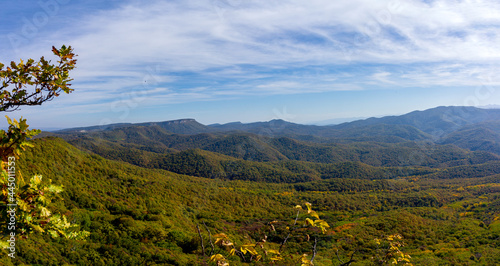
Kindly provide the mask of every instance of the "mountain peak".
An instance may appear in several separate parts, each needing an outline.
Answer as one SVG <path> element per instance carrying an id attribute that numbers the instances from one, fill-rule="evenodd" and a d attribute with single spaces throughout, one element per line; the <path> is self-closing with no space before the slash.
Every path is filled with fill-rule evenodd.
<path id="1" fill-rule="evenodd" d="M 200 124 L 194 119 L 190 118 L 185 118 L 187 119 L 183 119 L 171 120 L 162 122 L 160 123 L 173 124 L 183 124 L 192 123 L 196 123 Z"/>
<path id="2" fill-rule="evenodd" d="M 187 118 L 183 119 L 173 120 L 155 123 L 145 123 L 145 125 L 157 125 L 170 132 L 177 134 L 191 134 L 206 133 L 214 131 L 211 128 L 204 125 L 191 118 Z"/>
<path id="3" fill-rule="evenodd" d="M 371 118 L 342 124 L 335 127 L 339 129 L 357 127 L 378 124 L 401 125 L 407 125 L 412 126 L 436 137 L 442 137 L 442 136 L 457 130 L 464 126 L 491 120 L 496 120 L 500 119 L 500 110 L 490 109 L 491 110 L 467 106 L 440 106 L 435 108 L 419 111 L 415 111 L 399 116 L 387 116 L 379 118 Z"/>
<path id="4" fill-rule="evenodd" d="M 274 119 L 269 121 L 271 123 L 291 123 L 282 119 Z"/>

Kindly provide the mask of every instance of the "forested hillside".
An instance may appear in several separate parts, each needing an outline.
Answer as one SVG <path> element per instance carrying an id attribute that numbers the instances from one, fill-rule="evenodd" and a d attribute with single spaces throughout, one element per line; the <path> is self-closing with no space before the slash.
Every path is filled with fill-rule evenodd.
<path id="1" fill-rule="evenodd" d="M 227 262 L 231 265 L 306 265 L 312 261 L 316 265 L 388 265 L 395 261 L 417 265 L 500 265 L 500 157 L 495 148 L 498 144 L 498 121 L 484 121 L 489 115 L 461 120 L 456 128 L 446 124 L 441 138 L 418 123 L 418 112 L 398 118 L 381 119 L 385 124 L 373 123 L 376 119 L 329 127 L 306 126 L 277 121 L 269 122 L 280 126 L 278 130 L 266 131 L 267 123 L 218 125 L 204 126 L 191 119 L 158 123 L 126 124 L 65 130 L 33 141 L 34 147 L 26 149 L 18 164 L 24 176 L 43 175 L 43 181 L 63 185 L 64 190 L 59 201 L 52 205 L 51 212 L 64 214 L 83 231 L 91 232 L 86 240 L 58 238 L 33 233 L 18 242 L 18 263 L 41 265 L 223 265 Z M 424 113 L 427 120 L 438 121 L 437 109 Z M 1 263 L 12 266 L 12 261 L 3 257 Z M 410 126 L 396 121 L 412 121 Z"/>
<path id="2" fill-rule="evenodd" d="M 64 204 L 55 204 L 54 209 L 67 215 L 92 234 L 86 241 L 58 239 L 33 234 L 19 243 L 20 261 L 30 264 L 55 265 L 62 263 L 85 265 L 123 264 L 127 265 L 148 264 L 199 265 L 209 264 L 210 255 L 219 254 L 225 256 L 231 265 L 250 264 L 249 257 L 232 256 L 222 247 L 212 246 L 217 234 L 224 233 L 238 246 L 255 243 L 267 236 L 265 249 L 255 248 L 265 262 L 274 256 L 263 250 L 277 250 L 288 236 L 285 227 L 292 225 L 297 213 L 294 206 L 310 202 L 318 213 L 330 226 L 324 235 L 314 230 L 306 235 L 296 233 L 289 238 L 281 253 L 290 255 L 280 257 L 285 265 L 296 265 L 305 253 L 311 259 L 314 245 L 313 237 L 317 239 L 315 265 L 338 265 L 353 258 L 353 265 L 378 264 L 383 258 L 388 243 L 377 244 L 377 239 L 401 233 L 404 254 L 410 254 L 413 265 L 466 264 L 493 265 L 499 263 L 500 209 L 499 163 L 492 158 L 480 160 L 471 168 L 472 158 L 467 159 L 468 163 L 443 168 L 427 167 L 377 167 L 361 163 L 343 162 L 326 164 L 285 160 L 266 162 L 247 161 L 200 150 L 186 150 L 185 154 L 205 157 L 214 164 L 230 159 L 243 176 L 250 176 L 245 167 L 262 171 L 263 176 L 272 177 L 269 172 L 308 175 L 310 179 L 283 180 L 286 184 L 266 177 L 257 182 L 232 180 L 245 178 L 223 178 L 214 176 L 209 179 L 175 174 L 164 170 L 149 169 L 111 160 L 76 149 L 59 138 L 42 138 L 35 141 L 35 147 L 27 151 L 20 167 L 27 176 L 35 172 L 64 185 Z M 304 222 L 304 214 L 299 214 L 299 227 L 306 229 Z M 184 165 L 184 169 L 192 169 L 192 165 Z M 170 165 L 178 165 L 178 161 L 171 161 Z"/>
<path id="3" fill-rule="evenodd" d="M 468 112 L 472 111 L 481 113 L 479 118 L 472 118 L 470 112 L 460 120 L 465 126 L 436 141 L 433 136 L 409 125 L 396 124 L 406 122 L 422 126 L 425 120 L 440 121 L 453 114 L 457 121 L 458 108 L 438 108 L 397 117 L 380 118 L 383 122 L 392 121 L 395 125 L 373 123 L 378 119 L 372 119 L 335 126 L 344 130 L 331 131 L 333 127 L 304 126 L 276 120 L 266 123 L 216 125 L 204 126 L 191 119 L 157 123 L 130 124 L 108 127 L 102 129 L 92 128 L 60 131 L 57 135 L 67 140 L 71 144 L 83 150 L 95 153 L 109 159 L 122 161 L 146 168 L 168 170 L 176 173 L 208 178 L 235 179 L 243 180 L 288 183 L 312 181 L 333 177 L 354 177 L 370 179 L 386 179 L 439 172 L 448 173 L 447 169 L 462 166 L 467 170 L 471 165 L 479 169 L 488 168 L 487 173 L 500 173 L 496 163 L 500 158 L 495 148 L 499 141 L 495 137 L 499 129 L 494 122 L 480 122 L 478 127 L 468 124 L 494 118 L 497 113 L 463 107 Z M 477 130 L 487 130 L 490 134 L 481 141 L 481 146 L 474 146 L 485 134 L 477 135 Z M 262 135 L 266 128 L 271 125 L 281 131 Z M 300 132 L 315 134 L 308 137 L 296 135 Z M 332 133 L 325 138 L 326 131 Z M 446 122 L 443 127 L 450 127 Z"/>
<path id="4" fill-rule="evenodd" d="M 64 136 L 85 135 L 112 140 L 121 140 L 128 142 L 140 143 L 146 141 L 154 141 L 161 146 L 170 146 L 175 149 L 174 145 L 192 145 L 180 147 L 176 149 L 195 148 L 203 148 L 209 144 L 210 140 L 198 138 L 212 138 L 219 136 L 218 140 L 223 141 L 220 146 L 212 147 L 212 151 L 226 154 L 229 145 L 243 145 L 248 144 L 259 150 L 264 150 L 268 148 L 260 142 L 283 137 L 310 143 L 330 144 L 335 143 L 364 143 L 369 142 L 384 143 L 429 142 L 440 144 L 451 144 L 466 149 L 491 152 L 500 155 L 498 150 L 500 109 L 483 109 L 472 107 L 438 107 L 428 110 L 411 112 L 405 115 L 366 119 L 338 125 L 325 126 L 302 125 L 279 120 L 245 124 L 237 122 L 220 125 L 216 124 L 207 126 L 203 125 L 192 119 L 185 119 L 170 121 L 133 124 L 119 124 L 82 128 L 68 129 L 56 132 Z M 190 136 L 183 138 L 173 139 L 179 135 Z M 221 140 L 220 135 L 226 135 L 225 139 Z M 198 137 L 193 141 L 192 136 Z"/>

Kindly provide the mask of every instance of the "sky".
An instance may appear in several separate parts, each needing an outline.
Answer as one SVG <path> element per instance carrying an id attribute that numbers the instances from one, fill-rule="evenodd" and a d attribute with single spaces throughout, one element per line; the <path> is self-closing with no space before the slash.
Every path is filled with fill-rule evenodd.
<path id="1" fill-rule="evenodd" d="M 71 45 L 78 56 L 77 68 L 71 72 L 73 93 L 61 96 L 40 106 L 22 108 L 18 111 L 6 114 L 13 118 L 25 117 L 32 127 L 46 129 L 124 123 L 146 122 L 193 118 L 203 124 L 264 121 L 279 119 L 305 124 L 356 118 L 401 114 L 441 106 L 487 106 L 500 105 L 500 1 L 462 0 L 355 0 L 343 1 L 321 0 L 195 0 L 86 0 L 20 0 L 3 2 L 0 14 L 0 62 L 7 63 L 21 59 L 46 57 L 55 60 L 51 54 L 51 46 Z M 5 119 L 0 119 L 0 126 L 6 125 Z"/>

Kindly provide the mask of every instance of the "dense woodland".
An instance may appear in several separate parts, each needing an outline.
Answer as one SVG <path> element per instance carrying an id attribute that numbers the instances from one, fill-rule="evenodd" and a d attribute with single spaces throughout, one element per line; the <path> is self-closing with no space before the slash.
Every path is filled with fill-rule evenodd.
<path id="1" fill-rule="evenodd" d="M 161 170 L 152 170 L 112 161 L 77 150 L 60 139 L 49 138 L 36 140 L 36 146 L 23 161 L 23 170 L 27 173 L 39 173 L 65 186 L 64 204 L 54 206 L 92 233 L 87 241 L 63 240 L 55 241 L 47 237 L 33 235 L 21 242 L 21 258 L 26 263 L 58 265 L 61 261 L 73 264 L 110 264 L 167 263 L 178 265 L 201 265 L 209 259 L 201 254 L 201 244 L 196 229 L 196 224 L 205 224 L 213 234 L 224 232 L 242 244 L 260 238 L 264 233 L 270 236 L 269 221 L 293 221 L 295 213 L 293 206 L 310 201 L 333 229 L 320 239 L 320 246 L 315 261 L 317 265 L 340 264 L 334 250 L 339 250 L 340 259 L 346 259 L 356 250 L 354 258 L 361 264 L 374 262 L 370 259 L 378 253 L 373 239 L 400 232 L 406 244 L 405 252 L 412 255 L 412 262 L 417 265 L 422 264 L 454 263 L 465 264 L 479 261 L 492 266 L 498 258 L 500 189 L 500 175 L 487 174 L 483 177 L 443 178 L 427 175 L 375 180 L 363 178 L 331 178 L 317 181 L 280 184 L 218 179 L 209 179 L 179 175 Z M 288 248 L 291 254 L 311 253 L 311 243 L 301 239 L 291 239 Z M 276 233 L 274 241 L 279 244 L 284 234 Z M 203 230 L 202 235 L 208 247 L 208 231 Z M 233 258 L 235 264 L 240 262 L 239 258 Z"/>
<path id="2" fill-rule="evenodd" d="M 277 120 L 251 124 L 202 125 L 193 120 L 182 120 L 159 123 L 129 124 L 73 129 L 50 133 L 33 141 L 34 147 L 26 149 L 19 161 L 19 166 L 24 176 L 39 174 L 64 188 L 59 200 L 52 203 L 52 211 L 61 213 L 90 234 L 85 240 L 52 238 L 48 235 L 34 233 L 19 241 L 18 258 L 14 261 L 3 255 L 0 264 L 73 265 L 217 265 L 212 256 L 219 254 L 231 265 L 303 265 L 312 259 L 315 265 L 389 265 L 398 256 L 389 252 L 394 245 L 414 265 L 500 265 L 500 168 L 498 110 L 439 108 L 397 117 L 371 119 L 330 127 L 304 126 Z M 329 227 L 309 225 L 307 221 L 326 221 Z M 310 203 L 318 218 L 307 211 L 305 203 Z"/>

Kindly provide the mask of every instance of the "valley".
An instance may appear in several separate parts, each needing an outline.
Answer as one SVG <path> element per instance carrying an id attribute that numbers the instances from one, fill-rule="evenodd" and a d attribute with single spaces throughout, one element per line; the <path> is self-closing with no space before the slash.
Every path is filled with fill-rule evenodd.
<path id="1" fill-rule="evenodd" d="M 87 265 L 123 264 L 128 265 L 215 265 L 209 258 L 219 253 L 229 265 L 266 265 L 274 261 L 279 265 L 297 265 L 306 257 L 308 262 L 314 254 L 314 265 L 339 265 L 351 260 L 352 265 L 384 265 L 406 253 L 414 265 L 494 265 L 500 263 L 500 157 L 497 149 L 499 110 L 483 110 L 465 107 L 451 107 L 428 110 L 397 117 L 364 120 L 333 126 L 305 126 L 277 120 L 250 124 L 237 123 L 206 126 L 190 119 L 162 122 L 71 129 L 50 133 L 34 140 L 34 148 L 27 149 L 19 164 L 25 176 L 39 174 L 64 187 L 61 201 L 52 208 L 66 215 L 91 235 L 85 240 L 56 239 L 35 234 L 20 242 L 20 261 L 27 264 L 56 265 L 60 263 Z M 305 207 L 306 201 L 328 227 L 321 229 L 307 225 L 308 213 L 293 208 L 298 205 Z M 232 241 L 233 248 L 241 250 L 252 247 L 248 254 L 232 254 L 229 249 L 216 244 L 216 237 Z M 393 235 L 401 235 L 400 253 L 388 255 L 388 248 L 396 242 L 387 240 Z"/>

